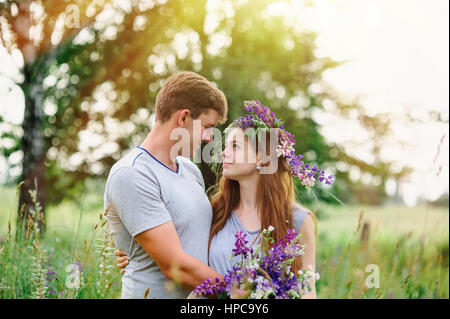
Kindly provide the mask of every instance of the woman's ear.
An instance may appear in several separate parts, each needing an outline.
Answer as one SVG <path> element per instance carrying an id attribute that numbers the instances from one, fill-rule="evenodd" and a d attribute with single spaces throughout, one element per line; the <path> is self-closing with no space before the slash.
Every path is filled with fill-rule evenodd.
<path id="1" fill-rule="evenodd" d="M 270 157 L 266 156 L 262 156 L 258 155 L 257 160 L 261 165 L 265 165 L 266 164 L 270 161 Z"/>

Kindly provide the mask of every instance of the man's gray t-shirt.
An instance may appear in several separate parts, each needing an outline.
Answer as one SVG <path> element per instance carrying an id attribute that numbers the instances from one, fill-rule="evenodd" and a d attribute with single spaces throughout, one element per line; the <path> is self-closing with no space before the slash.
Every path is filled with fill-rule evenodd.
<path id="1" fill-rule="evenodd" d="M 175 159 L 178 166 L 177 171 L 172 170 L 160 162 L 145 149 L 137 147 L 117 162 L 111 169 L 106 185 L 104 199 L 105 210 L 111 204 L 107 217 L 110 227 L 110 231 L 116 247 L 124 251 L 130 258 L 130 262 L 125 269 L 125 273 L 122 278 L 122 298 L 144 298 L 145 291 L 150 287 L 147 298 L 185 298 L 190 294 L 188 290 L 178 285 L 166 285 L 168 279 L 162 272 L 156 263 L 135 240 L 135 236 L 145 231 L 170 221 L 174 223 L 177 232 L 183 249 L 187 254 L 207 264 L 208 244 L 212 215 L 210 203 L 205 193 L 205 187 L 201 172 L 195 164 L 188 159 L 180 156 Z M 173 288 L 167 291 L 166 286 Z"/>

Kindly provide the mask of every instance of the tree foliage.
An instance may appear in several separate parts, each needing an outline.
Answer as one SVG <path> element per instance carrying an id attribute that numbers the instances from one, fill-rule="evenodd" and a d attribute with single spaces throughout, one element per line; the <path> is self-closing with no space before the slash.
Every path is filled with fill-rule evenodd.
<path id="1" fill-rule="evenodd" d="M 324 72 L 341 64 L 328 57 L 318 58 L 315 53 L 316 34 L 287 21 L 281 16 L 270 15 L 265 8 L 273 1 L 265 0 L 241 1 L 219 1 L 217 6 L 205 0 L 163 1 L 118 1 L 48 0 L 44 1 L 9 1 L 2 4 L 1 44 L 11 50 L 19 50 L 24 58 L 24 82 L 18 83 L 25 93 L 26 111 L 31 112 L 36 123 L 27 126 L 27 116 L 20 128 L 1 120 L 1 138 L 15 141 L 8 147 L 2 146 L 3 155 L 8 157 L 17 152 L 23 152 L 22 175 L 16 178 L 24 180 L 36 164 L 30 154 L 36 149 L 23 145 L 40 139 L 34 134 L 26 140 L 27 132 L 32 129 L 41 132 L 43 144 L 42 151 L 45 174 L 46 203 L 58 202 L 67 197 L 76 197 L 83 191 L 85 179 L 92 177 L 106 177 L 110 167 L 126 152 L 137 145 L 149 131 L 154 110 L 155 97 L 167 77 L 180 70 L 190 70 L 200 73 L 215 83 L 226 94 L 229 105 L 228 123 L 243 113 L 243 100 L 258 99 L 275 111 L 278 117 L 285 120 L 285 127 L 297 137 L 296 152 L 306 155 L 306 159 L 335 174 L 337 182 L 331 189 L 318 188 L 313 195 L 320 199 L 337 202 L 336 198 L 346 201 L 354 200 L 353 195 L 360 185 L 350 179 L 348 171 L 336 169 L 336 163 L 343 162 L 379 178 L 379 184 L 370 186 L 377 193 L 378 201 L 385 196 L 384 185 L 389 176 L 400 178 L 409 172 L 408 167 L 399 172 L 393 172 L 392 165 L 381 160 L 379 156 L 380 145 L 389 134 L 389 121 L 385 116 L 368 116 L 358 102 L 344 100 L 321 79 Z M 324 112 L 332 113 L 342 118 L 355 117 L 360 126 L 368 132 L 373 146 L 374 162 L 369 164 L 348 153 L 342 145 L 333 145 L 325 140 L 316 117 Z M 41 41 L 34 42 L 22 29 L 41 23 Z M 68 19 L 75 7 L 79 12 L 77 28 L 62 26 L 58 19 Z M 200 164 L 207 185 L 214 183 L 215 178 L 206 164 Z M 42 22 L 36 21 L 29 10 L 37 5 L 46 14 Z M 298 185 L 300 200 L 307 201 L 312 200 Z"/>

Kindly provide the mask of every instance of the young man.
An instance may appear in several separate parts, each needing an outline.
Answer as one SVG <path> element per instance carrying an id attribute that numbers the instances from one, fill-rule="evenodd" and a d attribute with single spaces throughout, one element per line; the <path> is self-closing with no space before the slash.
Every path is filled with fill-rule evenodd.
<path id="1" fill-rule="evenodd" d="M 186 157 L 193 157 L 194 152 L 199 149 L 201 141 L 211 142 L 212 128 L 226 121 L 228 107 L 224 94 L 205 78 L 193 72 L 181 72 L 168 78 L 156 97 L 156 121 L 150 132 L 143 142 L 117 162 L 111 169 L 106 185 L 104 199 L 105 210 L 109 205 L 108 219 L 112 236 L 116 246 L 129 256 L 129 263 L 122 279 L 122 298 L 170 298 L 186 298 L 191 290 L 207 278 L 222 277 L 217 272 L 207 266 L 207 248 L 212 215 L 211 207 L 205 192 L 205 187 L 200 169 Z M 189 139 L 173 140 L 173 131 L 182 129 L 188 133 Z M 181 284 L 166 290 L 168 278 Z M 177 151 L 173 151 L 177 145 L 183 147 Z M 194 120 L 200 121 L 200 125 L 194 125 Z M 196 134 L 202 139 L 195 139 Z"/>

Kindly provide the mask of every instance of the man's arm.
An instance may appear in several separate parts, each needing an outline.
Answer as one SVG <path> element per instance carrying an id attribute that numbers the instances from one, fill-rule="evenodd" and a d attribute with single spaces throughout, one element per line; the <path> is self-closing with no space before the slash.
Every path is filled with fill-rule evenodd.
<path id="1" fill-rule="evenodd" d="M 187 254 L 182 248 L 181 243 L 173 223 L 171 221 L 145 231 L 135 236 L 136 240 L 141 246 L 155 261 L 166 277 L 184 286 L 189 289 L 193 289 L 198 285 L 208 278 L 214 278 L 218 277 L 222 280 L 223 276 L 197 259 Z"/>

